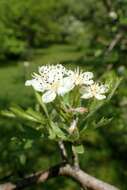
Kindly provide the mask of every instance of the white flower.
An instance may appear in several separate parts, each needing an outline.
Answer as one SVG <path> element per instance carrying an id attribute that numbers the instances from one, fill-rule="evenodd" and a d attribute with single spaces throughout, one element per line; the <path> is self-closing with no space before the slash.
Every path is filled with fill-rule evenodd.
<path id="1" fill-rule="evenodd" d="M 74 82 L 75 85 L 90 85 L 94 83 L 93 79 L 92 81 L 93 77 L 94 77 L 92 72 L 83 72 L 78 69 L 80 68 L 78 68 L 74 71 L 70 71 L 69 69 L 68 74 L 73 82 Z"/>
<path id="2" fill-rule="evenodd" d="M 62 96 L 66 93 L 73 89 L 74 85 L 72 81 L 67 77 L 60 80 L 56 81 L 55 81 L 48 87 L 47 91 L 43 94 L 42 98 L 43 102 L 47 103 L 51 102 L 55 99 L 57 95 L 61 95 Z"/>
<path id="3" fill-rule="evenodd" d="M 108 86 L 106 85 L 100 85 L 100 87 L 98 83 L 94 83 L 96 84 L 93 84 L 84 88 L 84 92 L 81 98 L 88 99 L 94 97 L 99 100 L 105 99 L 107 97 L 104 95 L 108 90 Z"/>
<path id="4" fill-rule="evenodd" d="M 55 80 L 59 80 L 63 78 L 66 74 L 66 70 L 65 67 L 60 64 L 56 64 L 58 65 L 52 65 L 39 67 L 39 73 L 44 79 L 48 79 L 48 82 L 51 82 Z"/>
<path id="5" fill-rule="evenodd" d="M 82 98 L 86 99 L 94 97 L 100 100 L 106 98 L 106 96 L 104 95 L 107 91 L 108 89 L 106 85 L 105 85 L 93 84 L 94 83 L 93 78 L 93 73 L 91 72 L 83 72 L 78 69 L 80 68 L 78 68 L 74 71 L 65 69 L 65 67 L 59 64 L 55 65 L 53 65 L 43 66 L 39 68 L 39 74 L 34 73 L 33 75 L 33 79 L 31 80 L 26 81 L 25 85 L 28 86 L 32 86 L 35 90 L 43 93 L 42 96 L 42 100 L 44 103 L 48 103 L 53 101 L 56 97 L 58 95 L 62 96 L 70 91 L 77 85 L 85 86 L 84 88 L 85 90 L 84 95 L 83 93 Z"/>
<path id="6" fill-rule="evenodd" d="M 34 79 L 26 81 L 25 85 L 28 86 L 32 85 L 32 87 L 36 90 L 44 93 L 42 96 L 42 98 L 43 102 L 47 103 L 51 102 L 55 99 L 57 95 L 61 95 L 62 96 L 66 93 L 73 89 L 74 88 L 74 84 L 72 80 L 68 77 L 67 78 L 66 70 L 62 65 L 58 64 L 57 65 L 43 66 L 39 68 L 39 74 L 34 73 L 33 78 Z"/>

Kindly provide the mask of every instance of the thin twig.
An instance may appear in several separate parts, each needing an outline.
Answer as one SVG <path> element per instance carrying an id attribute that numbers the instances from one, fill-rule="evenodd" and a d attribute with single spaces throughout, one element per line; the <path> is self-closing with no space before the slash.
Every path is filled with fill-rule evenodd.
<path id="1" fill-rule="evenodd" d="M 123 32 L 118 32 L 113 39 L 109 45 L 105 53 L 105 55 L 108 55 L 120 41 L 123 36 Z"/>
<path id="2" fill-rule="evenodd" d="M 78 155 L 75 149 L 74 145 L 72 145 L 72 158 L 73 164 L 76 170 L 77 168 L 77 171 L 80 167 L 79 164 L 79 160 Z"/>
<path id="3" fill-rule="evenodd" d="M 68 132 L 71 134 L 73 134 L 77 127 L 78 119 L 79 118 L 77 118 L 73 120 L 69 128 L 68 127 Z"/>
<path id="4" fill-rule="evenodd" d="M 67 158 L 67 152 L 64 144 L 63 141 L 59 141 L 58 143 L 61 154 L 62 159 L 65 163 L 68 159 Z"/>

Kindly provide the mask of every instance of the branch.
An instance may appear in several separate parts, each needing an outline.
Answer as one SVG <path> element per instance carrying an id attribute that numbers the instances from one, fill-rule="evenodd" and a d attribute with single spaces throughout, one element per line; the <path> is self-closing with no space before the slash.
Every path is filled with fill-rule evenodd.
<path id="1" fill-rule="evenodd" d="M 60 150 L 62 159 L 65 163 L 67 160 L 67 154 L 66 149 L 64 145 L 63 141 L 59 141 L 58 143 Z"/>
<path id="2" fill-rule="evenodd" d="M 66 176 L 71 178 L 80 184 L 83 189 L 87 188 L 93 190 L 119 190 L 119 189 L 115 187 L 93 177 L 81 170 L 82 169 L 77 170 L 72 166 L 68 164 L 59 164 L 61 165 L 57 165 L 43 172 L 43 171 L 35 173 L 35 174 L 29 176 L 15 184 L 9 183 L 5 183 L 7 184 L 0 185 L 0 190 L 20 190 L 30 186 L 34 184 L 42 183 L 46 181 L 51 178 L 59 176 Z"/>
<path id="3" fill-rule="evenodd" d="M 75 169 L 77 169 L 78 171 L 79 167 L 79 162 L 78 155 L 76 151 L 74 146 L 72 144 L 72 158 Z"/>
<path id="4" fill-rule="evenodd" d="M 105 55 L 109 54 L 120 41 L 123 36 L 123 32 L 118 32 L 120 33 L 117 33 L 109 45 L 109 46 L 106 52 L 105 51 Z"/>
<path id="5" fill-rule="evenodd" d="M 77 118 L 73 120 L 68 130 L 71 135 L 75 130 L 77 128 L 78 118 Z"/>

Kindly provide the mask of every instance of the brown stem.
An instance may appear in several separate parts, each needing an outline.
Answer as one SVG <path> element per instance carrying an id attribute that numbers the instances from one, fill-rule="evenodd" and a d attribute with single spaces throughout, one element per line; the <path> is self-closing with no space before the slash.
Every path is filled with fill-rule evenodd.
<path id="1" fill-rule="evenodd" d="M 87 189 L 86 188 L 93 190 L 119 190 L 119 189 L 109 184 L 97 179 L 96 178 L 91 176 L 80 169 L 76 170 L 75 167 L 72 166 L 68 164 L 59 164 L 61 165 L 57 165 L 43 172 L 43 171 L 35 173 L 35 174 L 29 176 L 15 184 L 9 183 L 3 184 L 5 185 L 0 185 L 0 190 L 20 190 L 30 186 L 34 184 L 42 183 L 46 181 L 51 178 L 59 176 L 64 176 L 72 178 L 74 180 L 80 184 L 83 189 Z"/>

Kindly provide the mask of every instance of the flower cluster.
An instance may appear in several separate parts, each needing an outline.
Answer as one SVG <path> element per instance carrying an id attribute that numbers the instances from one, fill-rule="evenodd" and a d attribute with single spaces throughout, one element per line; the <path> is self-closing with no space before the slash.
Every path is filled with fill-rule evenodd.
<path id="1" fill-rule="evenodd" d="M 33 75 L 33 79 L 31 80 L 27 80 L 25 84 L 27 86 L 32 86 L 35 90 L 43 93 L 42 98 L 43 102 L 48 103 L 53 101 L 56 97 L 58 95 L 62 96 L 72 90 L 76 85 L 83 87 L 83 95 L 80 97 L 86 99 L 94 97 L 99 100 L 105 99 L 106 97 L 104 94 L 108 91 L 108 87 L 105 85 L 99 85 L 98 83 L 94 83 L 93 78 L 94 77 L 92 72 L 83 72 L 78 68 L 75 70 L 74 71 L 66 69 L 65 67 L 60 64 L 55 65 L 43 66 L 39 68 L 39 74 L 34 73 Z"/>

